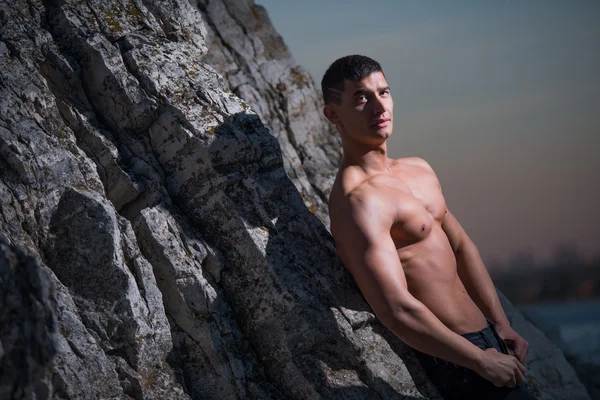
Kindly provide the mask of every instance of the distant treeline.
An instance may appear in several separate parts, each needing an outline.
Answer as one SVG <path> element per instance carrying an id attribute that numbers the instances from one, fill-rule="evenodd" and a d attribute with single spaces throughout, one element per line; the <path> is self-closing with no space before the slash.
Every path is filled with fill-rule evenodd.
<path id="1" fill-rule="evenodd" d="M 585 261 L 578 254 L 576 247 L 571 245 L 562 245 L 556 249 L 553 259 L 548 262 L 538 262 L 530 253 L 524 252 L 517 254 L 506 264 L 502 265 L 497 264 L 489 266 L 490 273 L 496 286 L 515 304 L 521 304 L 550 301 L 561 301 L 580 298 L 600 297 L 600 256 L 591 261 Z"/>

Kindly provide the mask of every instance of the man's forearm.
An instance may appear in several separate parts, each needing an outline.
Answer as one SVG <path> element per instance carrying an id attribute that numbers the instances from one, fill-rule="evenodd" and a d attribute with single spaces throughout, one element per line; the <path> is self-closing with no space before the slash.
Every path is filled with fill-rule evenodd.
<path id="1" fill-rule="evenodd" d="M 471 240 L 467 240 L 456 253 L 457 267 L 459 276 L 470 296 L 486 317 L 487 317 L 495 323 L 502 326 L 509 325 L 509 322 L 499 300 L 495 287 L 487 270 L 476 247 Z"/>
<path id="2" fill-rule="evenodd" d="M 481 365 L 483 351 L 463 337 L 450 330 L 424 305 L 416 299 L 412 298 L 401 309 L 382 321 L 386 326 L 408 345 L 424 353 L 446 360 L 473 370 L 477 372 Z"/>

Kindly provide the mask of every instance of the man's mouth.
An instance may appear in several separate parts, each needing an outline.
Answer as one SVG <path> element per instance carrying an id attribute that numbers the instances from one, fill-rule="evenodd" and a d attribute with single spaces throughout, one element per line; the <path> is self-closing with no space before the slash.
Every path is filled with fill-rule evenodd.
<path id="1" fill-rule="evenodd" d="M 387 126 L 390 120 L 391 119 L 382 119 L 374 121 L 371 125 L 373 127 L 377 127 L 379 128 Z"/>

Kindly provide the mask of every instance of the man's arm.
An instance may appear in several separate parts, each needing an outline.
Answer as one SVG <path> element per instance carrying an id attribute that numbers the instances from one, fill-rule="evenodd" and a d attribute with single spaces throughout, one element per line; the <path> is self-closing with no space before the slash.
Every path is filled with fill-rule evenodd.
<path id="1" fill-rule="evenodd" d="M 442 225 L 456 256 L 458 274 L 470 296 L 486 317 L 493 321 L 499 334 L 513 350 L 516 357 L 523 362 L 528 352 L 529 343 L 512 329 L 499 300 L 495 287 L 475 245 L 453 215 L 447 211 Z"/>
<path id="2" fill-rule="evenodd" d="M 383 205 L 376 197 L 354 196 L 348 202 L 332 227 L 338 253 L 343 263 L 353 275 L 362 293 L 380 320 L 401 339 L 414 348 L 425 353 L 456 363 L 475 371 L 498 386 L 506 385 L 514 387 L 517 382 L 522 382 L 524 367 L 516 358 L 493 351 L 483 351 L 461 336 L 447 328 L 427 307 L 408 292 L 406 280 L 396 249 L 390 234 L 391 220 Z"/>

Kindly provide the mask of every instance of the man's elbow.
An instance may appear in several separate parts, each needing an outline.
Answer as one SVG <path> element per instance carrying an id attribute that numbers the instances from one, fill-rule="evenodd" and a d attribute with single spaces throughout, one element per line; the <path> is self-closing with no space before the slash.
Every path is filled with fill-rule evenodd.
<path id="1" fill-rule="evenodd" d="M 421 312 L 424 305 L 415 299 L 408 299 L 406 300 L 392 305 L 376 312 L 378 319 L 387 327 L 393 331 L 397 330 L 400 327 L 411 326 L 417 315 Z"/>

